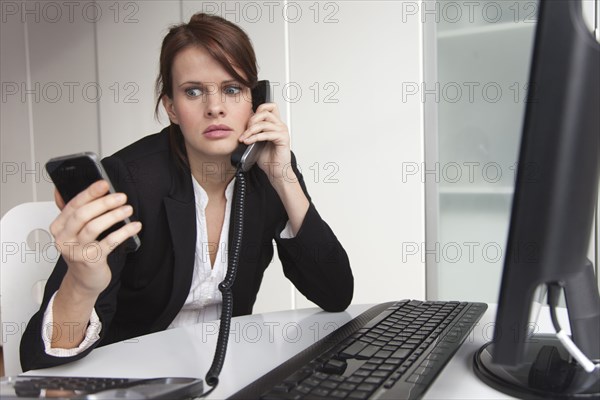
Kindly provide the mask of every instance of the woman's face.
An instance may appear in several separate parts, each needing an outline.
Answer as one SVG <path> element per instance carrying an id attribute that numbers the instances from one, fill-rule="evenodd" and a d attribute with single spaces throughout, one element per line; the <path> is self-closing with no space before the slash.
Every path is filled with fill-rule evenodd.
<path id="1" fill-rule="evenodd" d="M 188 47 L 177 54 L 172 65 L 173 89 L 173 99 L 163 96 L 163 103 L 172 122 L 179 125 L 183 134 L 187 152 L 190 161 L 197 158 L 203 160 L 230 155 L 238 145 L 238 139 L 245 129 L 252 114 L 252 107 L 250 90 L 232 78 L 219 63 L 215 61 L 205 49 L 200 47 Z"/>

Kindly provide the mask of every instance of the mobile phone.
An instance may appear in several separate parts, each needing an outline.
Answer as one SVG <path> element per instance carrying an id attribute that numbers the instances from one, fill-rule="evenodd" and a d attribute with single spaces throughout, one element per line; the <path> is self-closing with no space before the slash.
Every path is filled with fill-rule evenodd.
<path id="1" fill-rule="evenodd" d="M 245 172 L 249 170 L 257 161 L 262 150 L 268 142 L 262 141 L 247 145 L 241 142 L 231 156 L 231 162 L 233 166 Z M 252 89 L 252 108 L 255 113 L 258 107 L 258 106 L 271 100 L 270 84 L 268 80 L 262 80 L 257 83 L 256 87 Z"/>
<path id="2" fill-rule="evenodd" d="M 106 180 L 109 184 L 109 190 L 111 194 L 116 192 L 107 174 L 97 156 L 91 152 L 84 152 L 50 159 L 45 166 L 48 173 L 65 203 L 66 204 L 79 193 L 84 190 L 92 184 L 100 180 Z M 138 236 L 134 235 L 125 242 L 125 250 L 128 252 L 135 251 L 140 247 L 141 243 Z M 126 218 L 121 222 L 116 224 L 112 227 L 117 229 L 130 222 L 130 218 Z M 97 239 L 101 239 L 107 233 L 105 232 Z"/>

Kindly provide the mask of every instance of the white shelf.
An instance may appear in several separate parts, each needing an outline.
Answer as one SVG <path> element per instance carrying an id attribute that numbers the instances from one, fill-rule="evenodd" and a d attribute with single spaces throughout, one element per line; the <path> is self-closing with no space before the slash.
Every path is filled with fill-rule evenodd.
<path id="1" fill-rule="evenodd" d="M 438 190 L 440 195 L 493 195 L 512 196 L 514 192 L 514 187 L 460 187 L 454 188 L 442 187 Z"/>
<path id="2" fill-rule="evenodd" d="M 471 26 L 448 30 L 442 31 L 438 31 L 437 37 L 439 40 L 474 35 L 476 36 L 481 34 L 520 30 L 529 30 L 535 28 L 535 23 L 531 22 L 524 22 L 522 21 L 518 23 L 510 22 L 492 24 Z"/>

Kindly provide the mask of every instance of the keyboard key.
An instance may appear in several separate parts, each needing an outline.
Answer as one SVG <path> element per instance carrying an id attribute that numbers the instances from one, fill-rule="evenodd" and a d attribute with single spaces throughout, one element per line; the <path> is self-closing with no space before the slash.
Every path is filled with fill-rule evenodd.
<path id="1" fill-rule="evenodd" d="M 376 358 L 386 359 L 390 357 L 392 353 L 393 352 L 389 351 L 382 350 L 378 352 L 375 355 Z"/>
<path id="2" fill-rule="evenodd" d="M 342 351 L 339 355 L 342 358 L 353 358 L 364 349 L 367 345 L 367 343 L 361 341 L 357 341 Z"/>
<path id="3" fill-rule="evenodd" d="M 403 359 L 407 357 L 408 357 L 411 352 L 411 350 L 406 348 L 400 348 L 391 355 L 392 358 L 398 358 Z"/>
<path id="4" fill-rule="evenodd" d="M 363 377 L 359 377 L 361 376 L 355 374 L 355 375 L 352 376 L 346 379 L 347 384 L 348 383 L 357 384 L 363 383 L 361 382 L 365 379 Z M 368 377 L 368 374 L 367 375 Z"/>
<path id="5" fill-rule="evenodd" d="M 372 371 L 374 371 L 381 367 L 379 365 L 375 363 L 367 362 L 361 368 L 361 370 Z"/>
<path id="6" fill-rule="evenodd" d="M 331 392 L 330 395 L 333 398 L 342 398 L 342 399 L 347 397 L 349 393 L 348 391 L 340 390 L 339 389 Z"/>
<path id="7" fill-rule="evenodd" d="M 365 379 L 364 383 L 377 385 L 381 384 L 384 380 L 383 378 L 379 377 L 370 376 Z"/>
<path id="8" fill-rule="evenodd" d="M 316 388 L 311 392 L 311 396 L 312 395 L 320 396 L 326 398 L 329 394 L 330 392 L 331 391 L 323 388 Z"/>
<path id="9" fill-rule="evenodd" d="M 391 371 L 395 370 L 396 367 L 394 365 L 388 364 L 384 364 L 379 367 L 379 370 L 386 371 Z"/>
<path id="10" fill-rule="evenodd" d="M 346 378 L 343 376 L 335 375 L 331 375 L 328 377 L 328 381 L 337 382 L 337 383 L 341 383 L 345 382 Z"/>
<path id="11" fill-rule="evenodd" d="M 321 382 L 321 381 L 314 378 L 309 378 L 303 381 L 304 384 L 311 387 L 317 387 Z"/>
<path id="12" fill-rule="evenodd" d="M 377 370 L 379 371 L 374 371 L 371 376 L 376 377 L 386 378 L 389 374 L 389 371 L 385 371 Z"/>
<path id="13" fill-rule="evenodd" d="M 389 358 L 385 360 L 385 364 L 389 364 L 394 366 L 395 367 L 396 367 L 401 364 L 404 360 L 399 358 Z"/>
<path id="14" fill-rule="evenodd" d="M 315 372 L 313 375 L 313 377 L 321 381 L 326 379 L 330 376 L 328 374 L 321 372 Z"/>
<path id="15" fill-rule="evenodd" d="M 376 390 L 377 386 L 373 384 L 365 383 L 361 383 L 357 388 L 358 391 L 363 391 L 372 392 Z"/>
<path id="16" fill-rule="evenodd" d="M 370 392 L 359 391 L 355 391 L 355 392 L 350 393 L 348 397 L 350 399 L 354 399 L 361 400 L 368 399 L 369 395 L 370 397 Z"/>
<path id="17" fill-rule="evenodd" d="M 357 385 L 358 384 L 350 383 L 344 383 L 340 385 L 339 385 L 338 389 L 346 391 L 352 391 L 356 389 Z"/>
<path id="18" fill-rule="evenodd" d="M 372 357 L 372 356 L 380 350 L 380 347 L 379 347 L 372 345 L 368 345 L 359 352 L 356 356 L 357 359 L 368 359 Z"/>
<path id="19" fill-rule="evenodd" d="M 370 370 L 362 368 L 358 370 L 352 376 L 365 378 L 371 375 L 371 370 Z M 371 369 L 374 370 L 375 370 L 375 368 Z M 361 381 L 362 383 L 362 380 Z"/>
<path id="20" fill-rule="evenodd" d="M 293 390 L 293 387 L 294 386 L 282 383 L 273 388 L 272 390 L 276 392 L 287 392 L 291 391 L 292 388 Z"/>
<path id="21" fill-rule="evenodd" d="M 319 387 L 321 388 L 328 389 L 335 389 L 338 387 L 338 383 L 330 381 L 324 381 L 326 382 L 322 382 Z"/>
<path id="22" fill-rule="evenodd" d="M 312 389 L 313 388 L 307 385 L 300 385 L 295 388 L 295 391 L 299 392 L 303 394 L 308 394 Z"/>

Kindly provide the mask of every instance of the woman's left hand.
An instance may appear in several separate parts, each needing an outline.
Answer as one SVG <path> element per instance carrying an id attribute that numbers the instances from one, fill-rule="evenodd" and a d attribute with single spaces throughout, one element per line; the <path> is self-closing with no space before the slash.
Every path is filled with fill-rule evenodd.
<path id="1" fill-rule="evenodd" d="M 261 154 L 258 161 L 259 167 L 265 172 L 272 184 L 285 178 L 284 175 L 291 161 L 290 138 L 287 126 L 283 122 L 280 117 L 279 111 L 275 103 L 264 103 L 259 106 L 256 112 L 250 119 L 248 123 L 248 127 L 240 137 L 239 141 L 248 145 L 260 141 L 264 141 L 268 142 Z"/>
<path id="2" fill-rule="evenodd" d="M 240 137 L 240 141 L 248 145 L 260 141 L 268 142 L 261 154 L 258 161 L 258 165 L 267 175 L 271 184 L 281 199 L 288 216 L 292 231 L 294 236 L 299 232 L 310 205 L 309 201 L 300 184 L 292 168 L 290 168 L 291 162 L 290 137 L 287 126 L 281 120 L 277 106 L 273 103 L 264 103 L 258 107 L 257 111 L 249 120 L 247 129 Z"/>

